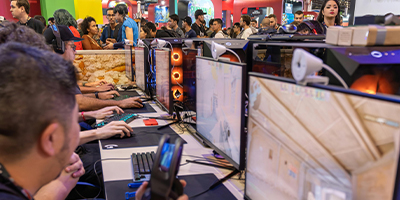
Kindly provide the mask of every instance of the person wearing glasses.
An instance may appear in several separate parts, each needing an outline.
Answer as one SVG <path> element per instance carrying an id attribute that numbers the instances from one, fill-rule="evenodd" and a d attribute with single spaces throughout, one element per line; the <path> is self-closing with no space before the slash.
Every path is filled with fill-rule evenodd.
<path id="1" fill-rule="evenodd" d="M 122 23 L 117 23 L 113 9 L 114 8 L 108 8 L 107 11 L 107 15 L 106 17 L 109 22 L 109 24 L 107 24 L 103 30 L 100 40 L 103 42 L 104 45 L 108 41 L 112 43 L 116 43 L 117 42 L 118 34 L 119 30 L 122 25 Z"/>

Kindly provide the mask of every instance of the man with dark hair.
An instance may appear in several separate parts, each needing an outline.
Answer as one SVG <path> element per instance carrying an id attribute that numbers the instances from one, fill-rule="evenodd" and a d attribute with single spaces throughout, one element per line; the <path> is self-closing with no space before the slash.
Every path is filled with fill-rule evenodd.
<path id="1" fill-rule="evenodd" d="M 186 34 L 185 32 L 185 38 L 196 38 L 197 36 L 196 32 L 192 29 L 191 28 L 192 21 L 191 17 L 187 16 L 183 19 L 182 18 L 183 23 L 182 21 L 182 26 L 185 30 Z"/>
<path id="2" fill-rule="evenodd" d="M 223 32 L 222 27 L 222 20 L 218 18 L 216 19 L 214 19 L 213 24 L 214 32 L 216 33 L 214 38 L 229 38 L 229 36 Z"/>
<path id="3" fill-rule="evenodd" d="M 246 15 L 242 15 L 240 21 L 240 25 L 243 29 L 239 35 L 236 37 L 242 39 L 246 39 L 252 34 L 257 32 L 257 30 L 255 28 L 251 27 L 250 26 L 251 19 L 250 16 Z"/>
<path id="4" fill-rule="evenodd" d="M 122 25 L 122 23 L 117 23 L 115 18 L 115 14 L 114 13 L 113 8 L 108 8 L 106 17 L 109 23 L 110 24 L 107 24 L 103 30 L 102 34 L 100 38 L 100 39 L 104 44 L 108 41 L 114 43 L 116 43 L 118 38 L 118 34 L 119 30 Z"/>
<path id="5" fill-rule="evenodd" d="M 140 20 L 141 26 L 145 26 L 148 21 L 144 18 L 141 18 Z"/>
<path id="6" fill-rule="evenodd" d="M 65 199 L 84 171 L 78 156 L 73 153 L 79 142 L 78 109 L 74 94 L 76 83 L 75 69 L 71 62 L 65 60 L 51 52 L 43 50 L 20 43 L 9 42 L 0 46 L 0 61 L 2 65 L 0 72 L 0 105 L 8 105 L 0 107 L 0 199 L 27 200 L 32 199 L 34 195 L 36 199 Z M 72 163 L 77 163 L 70 172 L 64 169 Z M 30 128 L 25 128 L 28 123 Z"/>
<path id="7" fill-rule="evenodd" d="M 174 14 L 173 14 L 169 16 L 168 26 L 173 30 L 171 31 L 175 31 L 180 37 L 181 38 L 185 37 L 184 36 L 184 34 L 180 27 L 178 26 L 179 20 L 179 19 L 178 15 Z"/>
<path id="8" fill-rule="evenodd" d="M 237 36 L 240 34 L 241 30 L 240 23 L 237 22 L 233 25 L 230 37 L 233 39 L 234 38 L 238 38 Z"/>
<path id="9" fill-rule="evenodd" d="M 278 28 L 279 30 L 279 25 L 277 23 L 277 19 L 276 15 L 272 14 L 271 13 L 268 17 L 270 21 L 270 27 L 271 27 L 277 30 Z"/>
<path id="10" fill-rule="evenodd" d="M 42 34 L 43 32 L 44 26 L 42 22 L 33 18 L 32 18 L 28 15 L 30 11 L 30 5 L 28 0 L 11 0 L 10 7 L 11 7 L 10 11 L 13 17 L 19 20 L 17 23 L 21 25 L 24 25 L 29 27 L 35 30 L 36 33 Z"/>
<path id="11" fill-rule="evenodd" d="M 211 27 L 207 30 L 206 31 L 206 35 L 210 38 L 214 38 L 216 34 L 214 27 L 214 19 L 210 19 L 209 23 L 209 27 Z"/>
<path id="12" fill-rule="evenodd" d="M 257 20 L 253 19 L 252 18 L 250 26 L 256 28 L 257 28 L 257 24 L 258 24 Z"/>
<path id="13" fill-rule="evenodd" d="M 295 17 L 294 16 L 294 21 L 296 21 L 300 23 L 302 23 L 304 19 L 304 14 L 301 10 L 297 10 L 299 11 L 296 11 L 294 15 Z"/>
<path id="14" fill-rule="evenodd" d="M 149 36 L 152 38 L 164 38 L 175 37 L 179 37 L 177 33 L 171 30 L 166 30 L 168 29 L 162 30 L 157 30 L 154 24 L 155 23 L 149 22 L 147 24 L 146 22 L 146 27 L 149 28 L 149 32 L 150 32 Z"/>
<path id="15" fill-rule="evenodd" d="M 195 11 L 195 19 L 196 19 L 195 23 L 193 23 L 191 28 L 196 32 L 198 38 L 206 38 L 206 31 L 204 25 L 203 27 L 203 23 L 205 23 L 204 17 L 207 13 L 200 9 L 199 9 Z"/>

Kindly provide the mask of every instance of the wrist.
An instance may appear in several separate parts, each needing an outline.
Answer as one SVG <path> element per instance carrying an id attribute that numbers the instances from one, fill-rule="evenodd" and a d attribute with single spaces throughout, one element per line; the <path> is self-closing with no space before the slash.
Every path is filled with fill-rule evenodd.
<path id="1" fill-rule="evenodd" d="M 94 111 L 90 111 L 88 112 L 83 112 L 84 117 L 87 121 L 87 119 L 92 119 L 96 118 L 96 112 Z"/>
<path id="2" fill-rule="evenodd" d="M 97 92 L 94 93 L 96 98 L 99 99 L 99 94 L 98 96 L 99 92 L 95 91 Z"/>

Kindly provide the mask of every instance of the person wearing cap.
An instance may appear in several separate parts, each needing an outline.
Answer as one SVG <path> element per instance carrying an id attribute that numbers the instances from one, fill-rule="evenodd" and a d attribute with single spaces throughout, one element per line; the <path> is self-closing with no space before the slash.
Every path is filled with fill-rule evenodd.
<path id="1" fill-rule="evenodd" d="M 187 16 L 183 19 L 182 20 L 182 28 L 186 29 L 185 30 L 185 38 L 196 38 L 197 36 L 196 32 L 191 28 L 192 22 L 192 21 L 191 17 Z"/>
<path id="2" fill-rule="evenodd" d="M 178 26 L 179 20 L 179 19 L 178 15 L 174 14 L 173 14 L 169 16 L 168 26 L 172 29 L 172 31 L 176 32 L 180 37 L 181 38 L 185 37 L 184 36 L 184 34 L 180 27 Z"/>
<path id="3" fill-rule="evenodd" d="M 199 9 L 195 11 L 195 17 L 196 21 L 193 24 L 191 28 L 195 31 L 198 38 L 206 38 L 206 31 L 204 26 L 203 25 L 204 22 L 205 24 L 204 15 L 208 14 L 202 11 L 204 10 Z"/>
<path id="4" fill-rule="evenodd" d="M 28 26 L 28 27 L 33 29 L 36 33 L 42 34 L 43 32 L 44 26 L 42 22 L 33 18 L 28 15 L 30 11 L 30 5 L 28 0 L 11 0 L 11 2 L 10 7 L 11 7 L 10 11 L 13 17 L 19 20 L 17 24 Z"/>

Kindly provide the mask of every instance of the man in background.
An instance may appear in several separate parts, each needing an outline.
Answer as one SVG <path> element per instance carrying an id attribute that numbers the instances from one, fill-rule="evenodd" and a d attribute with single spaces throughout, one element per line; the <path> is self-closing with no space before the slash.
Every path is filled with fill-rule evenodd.
<path id="1" fill-rule="evenodd" d="M 178 26 L 179 20 L 179 19 L 178 15 L 174 14 L 170 15 L 169 18 L 168 25 L 170 29 L 171 27 L 171 30 L 177 33 L 180 37 L 180 38 L 184 38 L 184 34 L 180 27 Z"/>
<path id="2" fill-rule="evenodd" d="M 37 33 L 42 34 L 43 32 L 44 26 L 42 22 L 33 18 L 32 19 L 29 15 L 30 9 L 30 5 L 28 0 L 11 0 L 10 7 L 11 7 L 10 11 L 13 17 L 18 20 L 17 24 L 28 26 L 37 32 Z"/>
<path id="3" fill-rule="evenodd" d="M 104 28 L 101 36 L 100 39 L 103 43 L 104 44 L 108 41 L 112 43 L 116 43 L 117 41 L 118 36 L 118 32 L 120 28 L 122 25 L 122 23 L 117 23 L 115 19 L 115 15 L 113 9 L 114 8 L 108 8 L 107 11 L 107 15 L 106 17 L 109 22 L 109 24 Z"/>
<path id="4" fill-rule="evenodd" d="M 277 19 L 276 15 L 272 14 L 268 16 L 268 17 L 270 21 L 270 27 L 271 27 L 277 30 L 279 27 L 279 25 L 277 23 Z"/>
<path id="5" fill-rule="evenodd" d="M 196 21 L 193 24 L 191 28 L 195 31 L 198 38 L 206 38 L 206 31 L 204 26 L 203 25 L 204 22 L 205 24 L 204 15 L 208 14 L 202 11 L 204 10 L 199 9 L 195 11 L 195 17 Z"/>
<path id="6" fill-rule="evenodd" d="M 240 25 L 243 30 L 240 33 L 237 37 L 238 38 L 242 39 L 246 39 L 251 35 L 254 33 L 258 32 L 257 31 L 255 28 L 251 27 L 250 26 L 251 19 L 250 16 L 246 15 L 242 15 L 240 21 Z"/>
<path id="7" fill-rule="evenodd" d="M 304 13 L 300 10 L 299 10 L 295 12 L 294 17 L 294 21 L 296 21 L 300 23 L 302 23 L 304 19 Z"/>
<path id="8" fill-rule="evenodd" d="M 222 27 L 222 20 L 218 18 L 216 19 L 214 19 L 213 24 L 214 32 L 216 33 L 214 38 L 229 38 L 229 36 L 223 32 Z"/>
<path id="9" fill-rule="evenodd" d="M 182 23 L 182 27 L 184 28 L 186 33 L 185 34 L 185 38 L 197 38 L 197 35 L 195 31 L 191 28 L 192 22 L 192 21 L 191 17 L 187 16 L 181 21 L 183 21 Z"/>
<path id="10" fill-rule="evenodd" d="M 251 23 L 250 26 L 256 28 L 257 30 L 257 22 L 258 24 L 257 20 L 253 19 L 252 21 L 251 19 Z"/>

